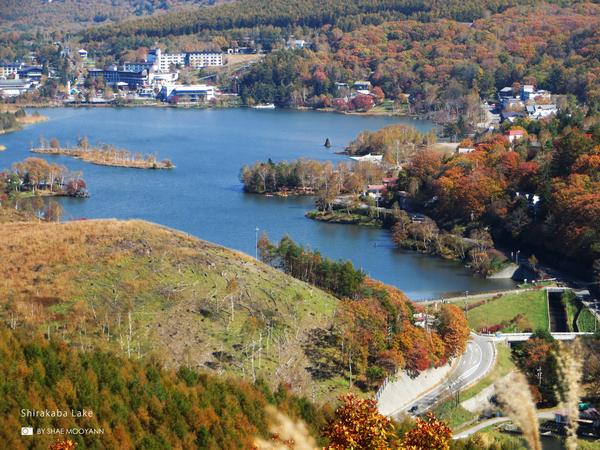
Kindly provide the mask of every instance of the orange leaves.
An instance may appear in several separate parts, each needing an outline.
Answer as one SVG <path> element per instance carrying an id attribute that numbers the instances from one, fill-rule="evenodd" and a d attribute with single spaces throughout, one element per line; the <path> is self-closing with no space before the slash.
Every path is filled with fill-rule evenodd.
<path id="1" fill-rule="evenodd" d="M 49 446 L 49 450 L 73 450 L 77 447 L 77 443 L 74 442 L 70 440 L 66 440 L 64 441 L 60 441 L 56 443 Z"/>
<path id="2" fill-rule="evenodd" d="M 463 353 L 466 347 L 469 336 L 469 329 L 468 324 L 462 310 L 455 305 L 451 304 L 443 304 L 437 316 L 438 320 L 437 330 L 445 345 L 447 357 L 457 356 Z"/>
<path id="3" fill-rule="evenodd" d="M 392 422 L 386 417 L 379 413 L 375 401 L 370 399 L 362 399 L 351 393 L 340 397 L 342 404 L 336 411 L 334 419 L 328 424 L 324 434 L 329 440 L 328 450 L 366 449 L 389 450 L 397 448 L 394 444 L 396 439 Z"/>
<path id="4" fill-rule="evenodd" d="M 417 417 L 415 427 L 406 432 L 399 443 L 395 436 L 393 424 L 389 419 L 379 413 L 374 400 L 361 399 L 353 394 L 348 394 L 339 398 L 343 404 L 336 410 L 334 419 L 330 422 L 324 434 L 330 441 L 327 450 L 367 449 L 374 450 L 448 450 L 452 436 L 452 432 L 445 422 L 438 420 L 431 412 L 423 419 Z"/>
<path id="5" fill-rule="evenodd" d="M 402 441 L 402 450 L 449 450 L 452 436 L 451 430 L 445 422 L 439 420 L 429 411 L 425 419 L 417 418 L 415 427 L 404 434 Z"/>

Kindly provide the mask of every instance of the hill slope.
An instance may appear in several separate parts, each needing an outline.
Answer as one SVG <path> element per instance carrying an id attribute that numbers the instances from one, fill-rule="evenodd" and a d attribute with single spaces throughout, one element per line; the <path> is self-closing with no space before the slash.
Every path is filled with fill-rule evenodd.
<path id="1" fill-rule="evenodd" d="M 223 2 L 218 0 L 88 0 L 84 2 L 76 0 L 36 0 L 28 2 L 24 2 L 17 0 L 3 0 L 0 4 L 0 27 L 27 30 L 34 28 L 49 30 L 75 30 L 85 27 L 117 22 L 131 18 L 151 15 L 168 11 L 178 11 L 191 6 L 198 6 L 211 5 Z"/>
<path id="2" fill-rule="evenodd" d="M 168 367 L 183 365 L 239 375 L 250 381 L 261 375 L 273 386 L 284 382 L 300 393 L 308 389 L 310 364 L 301 343 L 329 325 L 339 300 L 321 291 L 254 260 L 246 255 L 198 240 L 182 233 L 141 221 L 123 222 L 106 220 L 63 223 L 16 223 L 0 224 L 0 309 L 2 318 L 15 327 L 27 322 L 52 337 L 58 336 L 83 350 L 99 347 L 133 358 L 156 353 Z M 325 394 L 318 385 L 314 394 Z"/>
<path id="3" fill-rule="evenodd" d="M 324 422 L 322 413 L 305 399 L 291 396 L 284 389 L 272 393 L 265 385 L 254 385 L 238 380 L 197 373 L 185 367 L 176 372 L 163 369 L 153 360 L 135 361 L 96 350 L 83 353 L 62 343 L 58 336 L 48 340 L 42 336 L 31 336 L 21 330 L 15 331 L 0 327 L 0 439 L 3 448 L 18 450 L 29 448 L 48 449 L 50 444 L 58 441 L 73 440 L 79 448 L 102 449 L 161 449 L 192 448 L 215 449 L 249 449 L 257 435 L 268 437 L 267 428 L 271 421 L 267 405 L 273 405 L 290 416 L 305 419 L 315 436 Z M 20 426 L 48 429 L 86 429 L 86 433 L 26 436 L 20 436 Z M 55 410 L 69 412 L 66 417 L 21 417 L 21 409 L 33 411 Z M 92 412 L 85 417 L 71 417 L 71 410 Z"/>

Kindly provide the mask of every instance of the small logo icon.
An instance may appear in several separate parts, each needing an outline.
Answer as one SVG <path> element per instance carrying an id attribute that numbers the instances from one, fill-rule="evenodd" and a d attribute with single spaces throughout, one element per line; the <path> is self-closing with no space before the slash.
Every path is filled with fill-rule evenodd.
<path id="1" fill-rule="evenodd" d="M 32 436 L 33 434 L 33 427 L 22 427 L 21 430 L 21 435 L 26 436 Z"/>

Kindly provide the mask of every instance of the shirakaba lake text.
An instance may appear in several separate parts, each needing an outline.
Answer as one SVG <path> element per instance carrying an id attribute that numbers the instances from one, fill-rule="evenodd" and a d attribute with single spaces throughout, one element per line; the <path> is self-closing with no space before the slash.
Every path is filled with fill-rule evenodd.
<path id="1" fill-rule="evenodd" d="M 53 409 L 45 409 L 37 410 L 25 409 L 21 409 L 21 417 L 80 417 L 78 418 L 87 417 L 94 417 L 94 414 L 92 410 L 83 409 L 79 410 L 69 409 L 71 410 Z"/>

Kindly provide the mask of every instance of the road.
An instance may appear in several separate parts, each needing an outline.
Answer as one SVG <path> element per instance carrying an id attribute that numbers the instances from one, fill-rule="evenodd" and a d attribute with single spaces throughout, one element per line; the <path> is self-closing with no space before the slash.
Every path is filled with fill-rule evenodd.
<path id="1" fill-rule="evenodd" d="M 413 414 L 420 414 L 426 411 L 439 400 L 443 398 L 454 394 L 477 381 L 484 376 L 492 369 L 495 359 L 495 348 L 492 338 L 471 333 L 471 339 L 468 344 L 466 351 L 459 360 L 457 365 L 446 380 L 435 388 L 424 395 L 416 399 L 405 408 Z"/>
<path id="2" fill-rule="evenodd" d="M 498 417 L 489 419 L 478 424 L 454 435 L 452 439 L 462 439 L 468 437 L 473 434 L 483 429 L 493 425 L 506 422 L 510 422 L 512 420 L 507 417 Z M 547 420 L 554 418 L 554 411 L 544 411 L 537 414 L 539 419 Z"/>

